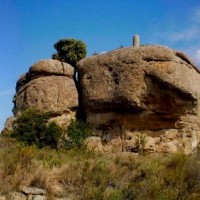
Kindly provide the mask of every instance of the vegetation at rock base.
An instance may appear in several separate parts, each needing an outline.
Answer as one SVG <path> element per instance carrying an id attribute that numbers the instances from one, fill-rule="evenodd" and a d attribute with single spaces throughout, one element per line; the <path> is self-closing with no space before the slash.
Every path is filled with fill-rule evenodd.
<path id="1" fill-rule="evenodd" d="M 179 154 L 167 155 L 144 155 L 137 157 L 130 154 L 113 154 L 101 155 L 87 150 L 79 149 L 63 150 L 65 149 L 56 150 L 48 148 L 39 149 L 35 146 L 24 146 L 9 138 L 0 137 L 0 142 L 0 194 L 6 194 L 10 191 L 16 190 L 21 186 L 32 186 L 41 188 L 46 190 L 48 195 L 48 199 L 54 199 L 57 197 L 66 197 L 69 195 L 75 196 L 77 200 L 131 200 L 152 199 L 165 200 L 179 199 L 194 200 L 200 198 L 200 156 L 196 154 L 189 156 Z"/>
<path id="2" fill-rule="evenodd" d="M 39 110 L 35 109 L 29 109 L 25 111 L 24 111 L 21 116 L 19 116 L 15 122 L 13 134 L 12 132 L 11 137 L 15 138 L 19 141 L 25 143 L 23 144 L 32 145 L 36 145 L 36 146 L 41 148 L 46 146 L 50 146 L 52 148 L 56 148 L 58 144 L 59 139 L 63 136 L 63 131 L 61 127 L 60 127 L 54 122 L 47 123 L 51 115 L 49 112 L 40 112 Z"/>
<path id="3" fill-rule="evenodd" d="M 70 140 L 66 143 L 67 147 L 68 148 L 77 147 L 79 148 L 83 146 L 83 143 L 86 138 L 93 135 L 92 125 L 81 120 L 73 120 L 68 128 L 67 132 L 67 136 L 68 136 Z"/>
<path id="4" fill-rule="evenodd" d="M 79 40 L 74 40 L 76 39 L 67 38 L 69 39 L 62 39 L 55 43 L 54 46 L 54 47 L 57 51 L 57 53 L 53 54 L 52 57 L 54 59 L 60 60 L 61 61 L 66 62 L 70 64 L 74 67 L 76 67 L 76 65 L 81 59 L 85 58 L 86 54 L 87 54 L 86 45 L 83 41 Z"/>
<path id="5" fill-rule="evenodd" d="M 21 186 L 36 187 L 41 188 L 47 191 L 48 200 L 52 200 L 58 197 L 60 198 L 72 196 L 79 200 L 142 200 L 140 199 L 177 200 L 181 199 L 190 200 L 200 199 L 200 157 L 198 153 L 191 156 L 179 154 L 157 155 L 145 155 L 136 156 L 134 153 L 124 152 L 113 154 L 100 154 L 88 150 L 82 145 L 85 138 L 92 134 L 92 126 L 81 121 L 72 121 L 68 131 L 69 142 L 66 142 L 67 148 L 56 149 L 58 140 L 63 136 L 63 131 L 59 126 L 54 123 L 48 123 L 50 113 L 42 113 L 37 110 L 32 109 L 24 112 L 16 121 L 13 134 L 14 138 L 4 137 L 0 137 L 0 195 L 8 194 L 11 191 L 17 191 Z"/>
<path id="6" fill-rule="evenodd" d="M 73 120 L 67 130 L 62 129 L 61 127 L 54 122 L 48 122 L 51 116 L 51 112 L 42 112 L 36 109 L 29 109 L 25 111 L 19 116 L 15 122 L 14 131 L 9 135 L 13 138 L 16 138 L 20 142 L 26 145 L 35 145 L 40 148 L 48 146 L 55 149 L 60 145 L 64 148 L 68 149 L 73 148 L 81 148 L 85 139 L 93 134 L 92 125 L 88 123 L 84 122 L 80 120 Z M 68 139 L 64 139 L 66 134 Z"/>

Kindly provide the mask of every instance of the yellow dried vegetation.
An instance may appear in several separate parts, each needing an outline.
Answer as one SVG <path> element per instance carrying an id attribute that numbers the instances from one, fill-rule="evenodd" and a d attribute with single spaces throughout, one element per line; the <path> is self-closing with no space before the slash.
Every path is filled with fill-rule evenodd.
<path id="1" fill-rule="evenodd" d="M 159 200 L 164 199 L 168 200 L 173 199 L 200 199 L 200 158 L 198 154 L 188 156 L 179 154 L 167 155 L 143 155 L 135 156 L 125 153 L 101 155 L 84 149 L 58 150 L 47 148 L 39 149 L 34 146 L 24 146 L 9 138 L 0 138 L 0 194 L 4 195 L 12 191 L 16 191 L 22 186 L 32 186 L 41 188 L 46 190 L 48 195 L 48 199 L 52 199 L 72 196 L 79 200 L 110 200 L 155 199 Z"/>

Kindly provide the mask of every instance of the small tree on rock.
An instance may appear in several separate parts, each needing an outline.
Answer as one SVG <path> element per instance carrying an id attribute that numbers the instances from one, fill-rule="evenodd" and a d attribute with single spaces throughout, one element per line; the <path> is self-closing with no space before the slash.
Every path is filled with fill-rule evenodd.
<path id="1" fill-rule="evenodd" d="M 80 82 L 79 77 L 79 73 L 77 70 L 77 63 L 82 59 L 86 57 L 87 52 L 86 48 L 86 44 L 82 41 L 81 40 L 69 39 L 60 39 L 56 44 L 55 42 L 54 47 L 57 51 L 57 53 L 55 53 L 52 55 L 52 59 L 60 60 L 60 61 L 68 63 L 74 67 L 75 68 L 73 77 L 76 85 L 77 90 L 79 94 L 79 105 L 77 115 L 77 117 L 83 119 L 85 118 L 82 106 L 82 100 L 81 98 L 82 94 Z"/>
<path id="2" fill-rule="evenodd" d="M 76 68 L 76 64 L 82 59 L 85 58 L 86 54 L 87 54 L 86 45 L 83 41 L 79 40 L 71 39 L 60 39 L 56 44 L 55 42 L 54 47 L 57 51 L 58 52 L 52 55 L 52 58 L 55 59 L 71 64 L 72 66 Z"/>

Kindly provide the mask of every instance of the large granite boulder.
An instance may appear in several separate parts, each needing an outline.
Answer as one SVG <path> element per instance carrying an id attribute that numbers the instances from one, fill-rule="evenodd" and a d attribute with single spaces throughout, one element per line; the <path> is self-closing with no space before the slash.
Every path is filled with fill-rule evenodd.
<path id="1" fill-rule="evenodd" d="M 73 79 L 74 69 L 71 65 L 55 60 L 50 59 L 40 61 L 30 67 L 29 71 L 25 74 L 21 76 L 16 85 L 16 94 L 13 100 L 14 104 L 13 112 L 15 116 L 18 116 L 20 113 L 29 108 L 36 108 L 42 111 L 50 111 L 53 115 L 53 120 L 57 121 L 61 126 L 67 127 L 72 119 L 75 115 L 78 104 L 78 95 L 76 87 Z"/>
<path id="2" fill-rule="evenodd" d="M 113 51 L 81 60 L 78 67 L 80 74 L 83 106 L 86 115 L 87 121 L 93 123 L 102 138 L 109 135 L 110 140 L 118 138 L 121 142 L 122 150 L 134 151 L 140 147 L 155 152 L 171 152 L 170 147 L 179 151 L 183 151 L 186 153 L 190 153 L 195 150 L 199 142 L 200 130 L 200 114 L 199 110 L 200 98 L 200 77 L 199 70 L 185 54 L 173 50 L 166 47 L 149 45 L 150 46 L 132 47 L 124 48 Z M 169 140 L 170 131 L 176 133 L 176 137 Z M 133 137 L 127 137 L 125 133 L 138 133 Z M 130 142 L 131 138 L 136 138 L 136 141 Z M 143 145 L 137 144 L 142 140 Z M 154 141 L 149 137 L 156 137 Z M 148 141 L 144 140 L 148 137 Z"/>

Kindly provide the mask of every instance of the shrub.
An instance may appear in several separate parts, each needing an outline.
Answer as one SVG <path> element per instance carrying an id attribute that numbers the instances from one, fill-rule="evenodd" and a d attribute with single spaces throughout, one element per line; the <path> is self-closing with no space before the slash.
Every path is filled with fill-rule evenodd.
<path id="1" fill-rule="evenodd" d="M 49 123 L 45 129 L 44 137 L 43 138 L 42 137 L 39 145 L 40 147 L 49 146 L 53 148 L 57 148 L 58 143 L 61 138 L 61 137 L 63 133 L 63 132 L 62 128 L 55 123 L 56 122 L 53 122 Z"/>
<path id="2" fill-rule="evenodd" d="M 92 128 L 91 124 L 87 123 L 84 122 L 80 120 L 81 121 L 74 121 L 76 120 L 72 121 L 68 129 L 67 134 L 69 138 L 69 142 L 68 140 L 67 145 L 68 148 L 75 147 L 82 147 L 83 143 L 83 142 L 85 139 L 93 134 Z"/>
<path id="3" fill-rule="evenodd" d="M 52 122 L 48 124 L 48 120 L 50 117 L 50 113 L 48 112 L 43 113 L 38 110 L 34 109 L 29 109 L 24 112 L 23 112 L 21 116 L 18 117 L 15 123 L 14 130 L 13 134 L 11 136 L 24 143 L 25 144 L 30 145 L 34 144 L 39 147 L 41 148 L 45 146 L 49 146 L 53 148 L 56 148 L 59 139 L 61 138 L 62 134 L 62 129 L 54 122 Z"/>
<path id="4" fill-rule="evenodd" d="M 62 39 L 58 41 L 58 42 L 54 44 L 54 47 L 57 51 L 58 52 L 54 54 L 53 53 L 52 58 L 55 59 L 66 62 L 70 64 L 75 67 L 76 67 L 76 65 L 81 59 L 85 58 L 86 54 L 87 54 L 86 47 L 85 43 L 84 42 L 80 40 L 71 39 L 67 38 L 69 39 Z"/>

